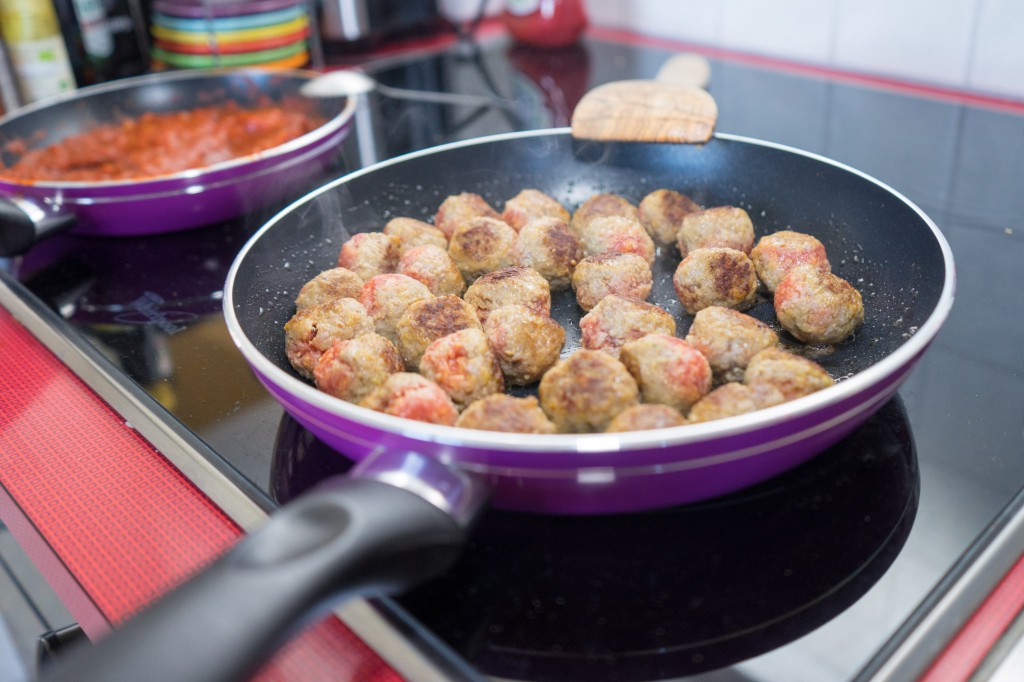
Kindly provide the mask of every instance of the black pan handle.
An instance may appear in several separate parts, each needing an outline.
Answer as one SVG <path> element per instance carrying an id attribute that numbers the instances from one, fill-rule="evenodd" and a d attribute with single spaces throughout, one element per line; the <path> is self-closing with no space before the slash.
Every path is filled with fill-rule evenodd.
<path id="1" fill-rule="evenodd" d="M 23 254 L 37 242 L 47 237 L 69 228 L 76 220 L 75 215 L 69 211 L 49 208 L 22 197 L 0 196 L 0 257 L 9 257 Z"/>
<path id="2" fill-rule="evenodd" d="M 346 596 L 399 591 L 442 572 L 454 562 L 463 543 L 468 519 L 458 509 L 374 478 L 343 477 L 331 480 L 274 513 L 264 525 L 202 571 L 94 645 L 68 654 L 55 668 L 51 682 L 110 682 L 145 680 L 149 682 L 223 682 L 248 679 L 296 629 Z M 449 474 L 440 494 L 441 498 L 482 501 L 478 484 L 429 460 L 426 464 Z M 477 486 L 477 491 L 449 493 L 461 485 Z M 399 472 L 396 478 L 408 478 L 423 488 L 422 479 Z"/>

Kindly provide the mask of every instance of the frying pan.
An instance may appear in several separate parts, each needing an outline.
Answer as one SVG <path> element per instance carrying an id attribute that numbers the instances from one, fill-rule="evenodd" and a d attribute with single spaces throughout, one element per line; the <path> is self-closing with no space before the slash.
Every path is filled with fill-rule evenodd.
<path id="1" fill-rule="evenodd" d="M 80 234 L 111 236 L 136 236 L 180 230 L 226 220 L 266 205 L 303 188 L 325 168 L 349 130 L 355 106 L 353 98 L 338 97 L 309 102 L 327 122 L 303 136 L 261 152 L 152 179 L 86 182 L 37 181 L 23 182 L 0 178 L 0 257 L 21 254 L 39 238 L 70 226 Z M 317 74 L 300 70 L 286 71 L 213 69 L 163 72 L 93 86 L 23 108 L 0 120 L 0 149 L 5 166 L 14 163 L 19 157 L 5 146 L 16 140 L 27 140 L 34 149 L 97 126 L 150 112 L 169 112 L 234 101 L 244 105 L 254 104 L 265 95 L 276 101 L 299 96 L 299 88 Z"/>
<path id="2" fill-rule="evenodd" d="M 77 680 L 168 674 L 167 679 L 237 679 L 247 675 L 289 624 L 327 597 L 404 586 L 409 578 L 426 578 L 450 565 L 486 490 L 497 508 L 559 514 L 613 514 L 683 504 L 746 488 L 796 466 L 840 440 L 889 400 L 936 335 L 953 304 L 954 272 L 950 248 L 932 220 L 898 192 L 861 172 L 822 157 L 767 142 L 712 132 L 705 121 L 650 125 L 660 112 L 687 109 L 677 101 L 633 96 L 636 113 L 622 118 L 639 121 L 627 141 L 608 141 L 602 114 L 583 140 L 578 127 L 508 134 L 451 144 L 387 161 L 338 179 L 286 208 L 256 233 L 237 256 L 225 285 L 224 310 L 230 334 L 260 380 L 290 415 L 328 445 L 358 462 L 351 473 L 283 507 L 271 521 L 206 571 L 140 615 L 138 626 L 119 629 L 91 656 L 70 666 Z M 526 187 L 538 188 L 573 208 L 593 193 L 614 192 L 637 201 L 655 188 L 682 190 L 704 206 L 732 204 L 748 210 L 760 235 L 788 228 L 814 233 L 825 244 L 835 271 L 863 291 L 867 319 L 854 337 L 815 358 L 838 380 L 835 386 L 782 405 L 710 423 L 631 433 L 567 435 L 504 434 L 425 424 L 379 414 L 327 396 L 297 377 L 285 358 L 282 327 L 294 312 L 294 297 L 304 282 L 335 264 L 339 247 L 350 234 L 377 229 L 394 216 L 429 218 L 447 195 L 475 191 L 497 205 Z M 678 317 L 677 335 L 685 335 L 689 324 L 671 288 L 671 274 L 678 258 L 665 249 L 656 268 L 652 300 Z M 567 330 L 566 355 L 579 347 L 578 308 L 569 292 L 553 301 L 552 314 Z M 750 313 L 770 320 L 771 303 L 764 298 Z M 665 140 L 701 141 L 697 144 L 664 144 Z"/>

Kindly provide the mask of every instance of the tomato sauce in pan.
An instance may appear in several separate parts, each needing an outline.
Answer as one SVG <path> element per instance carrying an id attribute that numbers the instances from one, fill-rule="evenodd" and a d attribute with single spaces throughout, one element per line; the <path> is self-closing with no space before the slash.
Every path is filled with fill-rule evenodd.
<path id="1" fill-rule="evenodd" d="M 96 127 L 40 149 L 30 149 L 23 139 L 7 145 L 4 150 L 21 154 L 20 159 L 9 167 L 0 166 L 0 178 L 24 182 L 39 181 L 98 181 L 146 179 L 209 166 L 266 150 L 287 142 L 319 127 L 326 121 L 300 107 L 267 102 L 248 108 L 233 102 L 178 112 L 151 113 Z"/>

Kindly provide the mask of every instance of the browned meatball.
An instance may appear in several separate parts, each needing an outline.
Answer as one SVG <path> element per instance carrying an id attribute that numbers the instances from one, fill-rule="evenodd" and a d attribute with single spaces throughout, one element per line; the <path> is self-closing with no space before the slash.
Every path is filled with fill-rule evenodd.
<path id="1" fill-rule="evenodd" d="M 370 332 L 345 341 L 337 341 L 321 357 L 314 370 L 314 379 L 318 389 L 346 401 L 357 403 L 384 382 L 388 376 L 403 370 L 403 362 L 397 350 L 391 342 L 376 333 Z"/>
<path id="2" fill-rule="evenodd" d="M 397 323 L 398 347 L 407 368 L 417 370 L 424 351 L 432 342 L 453 332 L 468 328 L 483 329 L 474 308 L 455 295 L 445 295 L 434 298 L 417 300 L 409 305 Z"/>
<path id="3" fill-rule="evenodd" d="M 618 359 L 622 345 L 651 333 L 675 334 L 675 321 L 671 314 L 655 305 L 646 302 L 610 295 L 604 298 L 588 313 L 580 319 L 581 341 L 584 348 L 590 350 L 600 350 Z"/>
<path id="4" fill-rule="evenodd" d="M 492 431 L 518 433 L 551 434 L 556 432 L 555 426 L 548 418 L 540 407 L 537 398 L 531 396 L 518 398 L 503 394 L 494 394 L 475 401 L 466 408 L 459 417 L 455 425 L 464 428 Z"/>
<path id="5" fill-rule="evenodd" d="M 633 253 L 618 253 L 611 252 L 588 257 L 581 260 L 573 273 L 572 284 L 579 306 L 588 312 L 609 294 L 637 300 L 644 300 L 650 295 L 653 284 L 653 277 L 651 268 L 643 258 Z"/>
<path id="6" fill-rule="evenodd" d="M 789 230 L 784 230 L 762 237 L 751 251 L 750 256 L 758 276 L 768 290 L 773 293 L 786 273 L 795 266 L 805 264 L 813 264 L 826 271 L 830 271 L 830 266 L 824 245 L 816 238 L 811 235 Z"/>
<path id="7" fill-rule="evenodd" d="M 689 410 L 690 406 L 710 391 L 712 383 L 712 371 L 706 358 L 696 349 L 683 340 L 663 333 L 653 333 L 624 344 L 621 350 L 620 359 L 637 381 L 644 402 L 669 405 L 684 414 Z"/>
<path id="8" fill-rule="evenodd" d="M 413 302 L 434 297 L 427 287 L 420 282 L 405 275 L 394 273 L 374 276 L 365 282 L 359 298 L 373 322 L 377 333 L 387 338 L 398 347 L 399 341 L 396 328 L 399 320 L 406 310 Z"/>
<path id="9" fill-rule="evenodd" d="M 526 224 L 519 232 L 515 247 L 516 264 L 534 269 L 548 280 L 552 291 L 568 289 L 574 269 L 582 257 L 582 249 L 577 239 L 569 229 L 567 223 L 557 218 L 543 217 Z"/>
<path id="10" fill-rule="evenodd" d="M 514 264 L 517 233 L 502 220 L 494 218 L 479 217 L 462 223 L 452 234 L 449 245 L 449 252 L 467 282 L 471 282 L 485 274 Z"/>
<path id="11" fill-rule="evenodd" d="M 579 237 L 583 230 L 593 219 L 611 216 L 619 216 L 639 221 L 639 210 L 629 200 L 617 195 L 608 193 L 599 193 L 589 197 L 573 212 L 570 223 L 571 230 Z"/>
<path id="12" fill-rule="evenodd" d="M 322 354 L 330 348 L 335 341 L 351 339 L 374 330 L 373 321 L 360 301 L 350 298 L 337 298 L 324 303 L 311 305 L 301 309 L 284 325 L 286 352 L 289 361 L 299 374 L 307 378 L 312 378 L 315 367 Z"/>
<path id="13" fill-rule="evenodd" d="M 684 425 L 688 422 L 679 411 L 667 405 L 659 404 L 640 404 L 627 408 L 618 414 L 609 424 L 604 432 L 624 432 L 665 428 Z"/>
<path id="14" fill-rule="evenodd" d="M 623 364 L 608 354 L 600 351 L 580 350 L 558 363 L 544 374 L 539 385 L 538 394 L 542 408 L 555 425 L 558 431 L 564 433 L 586 433 L 603 431 L 619 413 L 638 402 L 639 391 L 636 382 Z"/>
<path id="15" fill-rule="evenodd" d="M 681 255 L 685 257 L 690 252 L 701 248 L 720 247 L 732 248 L 749 254 L 754 244 L 755 235 L 753 224 L 747 212 L 742 208 L 731 206 L 719 206 L 695 212 L 685 216 L 677 233 L 677 245 Z"/>
<path id="16" fill-rule="evenodd" d="M 514 197 L 506 201 L 501 217 L 506 222 L 518 232 L 529 223 L 539 218 L 550 217 L 568 223 L 571 218 L 569 211 L 559 202 L 545 193 L 535 189 L 524 189 Z"/>
<path id="17" fill-rule="evenodd" d="M 639 215 L 640 221 L 655 242 L 661 245 L 668 245 L 675 242 L 684 217 L 689 214 L 701 210 L 699 205 L 687 196 L 674 190 L 666 189 L 659 189 L 653 191 L 644 197 L 639 204 Z"/>
<path id="18" fill-rule="evenodd" d="M 454 332 L 432 342 L 423 353 L 419 367 L 421 374 L 435 382 L 445 390 L 459 409 L 464 408 L 474 401 L 492 394 L 504 392 L 504 382 L 498 360 L 490 348 L 485 335 L 480 329 L 468 328 Z"/>
<path id="19" fill-rule="evenodd" d="M 359 404 L 363 407 L 394 416 L 441 425 L 453 426 L 458 416 L 458 411 L 446 392 L 434 382 L 416 373 L 399 372 L 388 376 L 383 384 L 369 393 Z"/>
<path id="20" fill-rule="evenodd" d="M 698 423 L 715 420 L 752 412 L 758 409 L 752 390 L 742 383 L 730 382 L 717 387 L 694 404 L 689 411 L 688 418 L 689 423 Z"/>
<path id="21" fill-rule="evenodd" d="M 681 262 L 674 273 L 673 282 L 678 298 L 688 313 L 693 314 L 705 308 L 716 305 L 741 310 L 749 308 L 756 300 L 758 281 L 752 263 L 745 253 L 734 249 L 717 247 L 696 250 L 688 254 Z"/>
<path id="22" fill-rule="evenodd" d="M 315 304 L 322 303 L 339 297 L 358 298 L 363 284 L 362 278 L 347 268 L 337 267 L 322 272 L 305 284 L 301 289 L 295 301 L 296 307 L 300 309 Z"/>
<path id="23" fill-rule="evenodd" d="M 390 220 L 383 229 L 383 233 L 399 239 L 399 251 L 400 257 L 413 248 L 429 244 L 447 250 L 448 240 L 445 234 L 435 227 L 426 222 L 417 219 L 406 217 L 398 217 Z"/>
<path id="24" fill-rule="evenodd" d="M 338 266 L 347 268 L 357 274 L 364 281 L 378 274 L 393 273 L 397 266 L 399 258 L 399 239 L 379 232 L 356 233 L 342 245 L 337 262 Z"/>
<path id="25" fill-rule="evenodd" d="M 779 284 L 775 292 L 774 305 L 776 315 L 782 327 L 800 341 L 813 344 L 837 344 L 847 338 L 863 321 L 865 313 L 860 292 L 845 280 L 814 265 L 806 264 L 791 269 Z"/>
<path id="26" fill-rule="evenodd" d="M 825 369 L 813 361 L 777 348 L 770 348 L 760 352 L 751 359 L 744 376 L 744 384 L 751 389 L 755 403 L 760 407 L 767 407 L 799 398 L 833 385 L 834 381 Z"/>
<path id="27" fill-rule="evenodd" d="M 495 271 L 481 277 L 468 287 L 464 295 L 464 300 L 474 307 L 481 322 L 485 324 L 491 311 L 512 304 L 522 305 L 541 315 L 550 316 L 551 306 L 551 296 L 549 282 L 539 273 L 531 268 L 519 266 L 512 266 Z"/>
<path id="28" fill-rule="evenodd" d="M 619 216 L 610 216 L 591 220 L 577 233 L 584 255 L 589 256 L 607 252 L 633 253 L 642 257 L 652 267 L 656 257 L 656 246 L 650 236 L 639 221 Z"/>
<path id="29" fill-rule="evenodd" d="M 708 360 L 714 373 L 726 381 L 739 380 L 752 357 L 763 349 L 778 346 L 778 336 L 769 326 L 759 320 L 736 310 L 719 306 L 711 306 L 697 312 L 686 337 L 686 341 L 701 352 Z"/>
<path id="30" fill-rule="evenodd" d="M 403 255 L 398 263 L 397 272 L 406 275 L 423 283 L 435 295 L 444 295 L 448 294 L 461 295 L 466 287 L 465 281 L 457 265 L 448 252 L 444 249 L 432 244 L 412 248 Z"/>
<path id="31" fill-rule="evenodd" d="M 491 347 L 497 358 L 506 381 L 513 385 L 527 385 L 535 382 L 558 360 L 565 341 L 565 331 L 558 322 L 521 305 L 507 305 L 492 311 L 487 318 L 484 330 Z"/>
<path id="32" fill-rule="evenodd" d="M 498 212 L 479 194 L 465 192 L 447 197 L 440 206 L 435 216 L 434 225 L 450 240 L 455 231 L 469 223 L 474 222 L 476 218 L 484 217 L 496 219 L 500 218 Z"/>

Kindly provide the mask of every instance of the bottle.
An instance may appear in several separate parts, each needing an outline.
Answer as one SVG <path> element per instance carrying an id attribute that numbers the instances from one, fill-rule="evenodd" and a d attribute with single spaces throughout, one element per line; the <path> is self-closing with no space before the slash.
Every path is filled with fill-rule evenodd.
<path id="1" fill-rule="evenodd" d="M 111 79 L 114 65 L 114 40 L 104 6 L 100 0 L 53 0 L 62 35 L 66 45 L 78 87 L 89 85 Z"/>
<path id="2" fill-rule="evenodd" d="M 10 112 L 23 104 L 16 77 L 8 53 L 6 43 L 0 39 L 0 116 Z"/>
<path id="3" fill-rule="evenodd" d="M 27 103 L 76 89 L 76 83 L 65 44 L 60 29 L 54 7 L 49 0 L 0 0 L 0 31 L 5 42 L 23 101 Z"/>
<path id="4" fill-rule="evenodd" d="M 563 47 L 575 43 L 588 22 L 582 0 L 506 0 L 502 16 L 503 23 L 516 40 L 521 43 L 546 47 Z"/>

